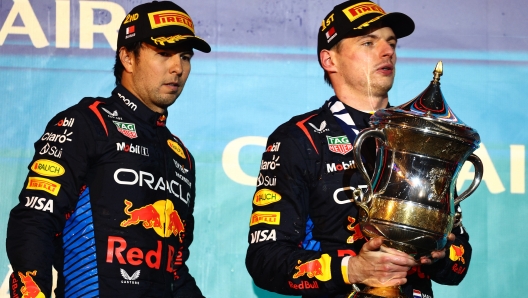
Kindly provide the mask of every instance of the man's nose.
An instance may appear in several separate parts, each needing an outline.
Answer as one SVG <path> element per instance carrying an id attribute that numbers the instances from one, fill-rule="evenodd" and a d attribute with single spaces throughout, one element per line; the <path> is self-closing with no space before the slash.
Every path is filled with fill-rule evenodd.
<path id="1" fill-rule="evenodd" d="M 178 76 L 182 74 L 183 70 L 182 63 L 182 58 L 180 54 L 176 54 L 171 57 L 171 61 L 170 72 L 172 75 L 173 73 L 178 75 Z"/>

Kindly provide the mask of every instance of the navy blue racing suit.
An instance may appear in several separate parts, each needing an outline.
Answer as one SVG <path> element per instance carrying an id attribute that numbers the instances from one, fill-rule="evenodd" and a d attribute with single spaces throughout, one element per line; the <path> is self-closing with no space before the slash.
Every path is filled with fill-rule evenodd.
<path id="1" fill-rule="evenodd" d="M 328 106 L 328 100 L 322 108 L 295 117 L 278 127 L 268 138 L 266 150 L 263 155 L 254 198 L 248 238 L 249 245 L 246 258 L 246 266 L 256 285 L 269 291 L 290 295 L 301 295 L 305 297 L 343 297 L 353 289 L 348 282 L 344 258 L 357 255 L 365 241 L 358 224 L 358 208 L 350 199 L 355 188 L 365 188 L 366 184 L 354 162 L 352 150 L 353 140 L 349 140 Z M 413 267 L 407 275 L 408 283 L 401 287 L 407 297 L 433 297 L 431 280 L 441 284 L 456 285 L 464 278 L 470 261 L 471 251 L 468 233 L 460 226 L 453 229 L 456 239 L 446 250 L 446 257 L 429 266 Z M 365 166 L 370 173 L 374 171 L 376 152 L 375 140 L 368 138 L 363 142 L 362 153 Z M 370 114 L 346 107 L 358 130 L 369 127 Z"/>
<path id="2" fill-rule="evenodd" d="M 52 266 L 58 271 L 56 297 L 203 297 L 185 263 L 189 256 L 189 247 L 193 239 L 195 192 L 195 169 L 193 157 L 180 140 L 165 127 L 167 114 L 153 112 L 123 87 L 118 84 L 110 98 L 85 98 L 77 104 L 58 114 L 49 122 L 42 136 L 35 144 L 35 154 L 29 166 L 29 171 L 19 198 L 20 203 L 11 210 L 7 233 L 7 252 L 14 272 L 11 276 L 11 297 L 41 296 L 50 297 L 52 289 Z"/>

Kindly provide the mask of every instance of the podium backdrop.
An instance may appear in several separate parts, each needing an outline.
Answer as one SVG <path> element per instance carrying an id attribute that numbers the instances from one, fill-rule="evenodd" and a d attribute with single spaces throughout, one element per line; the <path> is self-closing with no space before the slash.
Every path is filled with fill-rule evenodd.
<path id="1" fill-rule="evenodd" d="M 244 263 L 252 198 L 266 138 L 277 126 L 296 114 L 317 108 L 332 95 L 332 90 L 323 83 L 323 72 L 316 59 L 316 34 L 322 19 L 338 0 L 259 0 L 237 1 L 217 0 L 177 1 L 193 18 L 197 33 L 213 46 L 210 55 L 197 52 L 192 62 L 192 71 L 182 95 L 169 110 L 168 125 L 188 146 L 196 158 L 197 176 L 196 223 L 195 238 L 188 265 L 206 297 L 282 297 L 257 288 L 246 271 Z M 467 124 L 478 130 L 483 144 L 477 152 L 485 166 L 484 180 L 478 190 L 463 203 L 464 223 L 471 237 L 473 256 L 467 276 L 459 287 L 435 286 L 436 297 L 523 297 L 528 291 L 528 238 L 524 227 L 528 213 L 528 199 L 526 195 L 526 146 L 528 139 L 526 107 L 528 98 L 528 2 L 520 0 L 468 0 L 464 1 L 378 0 L 386 11 L 401 11 L 412 17 L 417 25 L 414 34 L 397 42 L 397 77 L 390 95 L 391 105 L 398 105 L 416 96 L 430 83 L 436 62 L 442 59 L 445 73 L 441 80 L 444 96 L 455 113 Z M 146 1 L 130 0 L 93 1 L 67 0 L 1 0 L 0 5 L 0 252 L 0 297 L 8 297 L 10 267 L 5 251 L 5 237 L 9 211 L 17 202 L 33 152 L 33 144 L 44 132 L 45 125 L 53 115 L 87 96 L 108 96 L 115 85 L 112 70 L 118 26 L 132 6 Z M 464 166 L 458 182 L 460 188 L 466 188 L 472 178 L 472 168 Z"/>

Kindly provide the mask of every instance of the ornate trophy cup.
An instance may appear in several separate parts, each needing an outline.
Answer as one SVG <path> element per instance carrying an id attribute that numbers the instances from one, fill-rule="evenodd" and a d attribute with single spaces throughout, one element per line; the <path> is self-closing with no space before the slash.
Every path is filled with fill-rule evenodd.
<path id="1" fill-rule="evenodd" d="M 362 233 L 369 238 L 380 236 L 385 238 L 384 245 L 400 250 L 418 259 L 444 247 L 455 220 L 455 206 L 474 192 L 480 183 L 483 173 L 483 167 L 479 158 L 472 153 L 479 147 L 480 137 L 476 130 L 464 124 L 449 108 L 442 94 L 439 81 L 442 74 L 442 63 L 440 60 L 433 73 L 435 78 L 422 93 L 412 100 L 402 105 L 377 111 L 371 118 L 371 127 L 361 131 L 355 141 L 354 148 L 354 159 L 367 184 L 366 194 L 359 190 L 354 191 L 354 200 L 360 208 L 359 219 Z M 369 137 L 376 138 L 377 148 L 375 169 L 371 178 L 367 172 L 360 154 L 363 141 Z M 455 185 L 460 169 L 466 160 L 472 163 L 475 169 L 474 179 L 467 190 L 455 198 Z M 399 287 L 368 288 L 352 297 L 402 297 Z"/>

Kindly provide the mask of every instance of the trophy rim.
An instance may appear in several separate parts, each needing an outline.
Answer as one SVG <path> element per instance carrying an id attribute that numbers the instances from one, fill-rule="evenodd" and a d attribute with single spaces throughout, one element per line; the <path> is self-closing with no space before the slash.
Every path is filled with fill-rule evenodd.
<path id="1" fill-rule="evenodd" d="M 369 123 L 372 127 L 382 128 L 382 126 L 396 126 L 403 127 L 407 129 L 412 129 L 426 133 L 432 133 L 450 139 L 456 138 L 461 141 L 474 144 L 477 148 L 481 141 L 478 131 L 467 125 L 458 123 L 445 121 L 432 117 L 426 117 L 402 112 L 395 110 L 391 110 L 391 114 L 386 110 L 380 110 L 371 116 Z M 416 125 L 412 125 L 412 121 L 427 125 L 420 126 Z"/>

